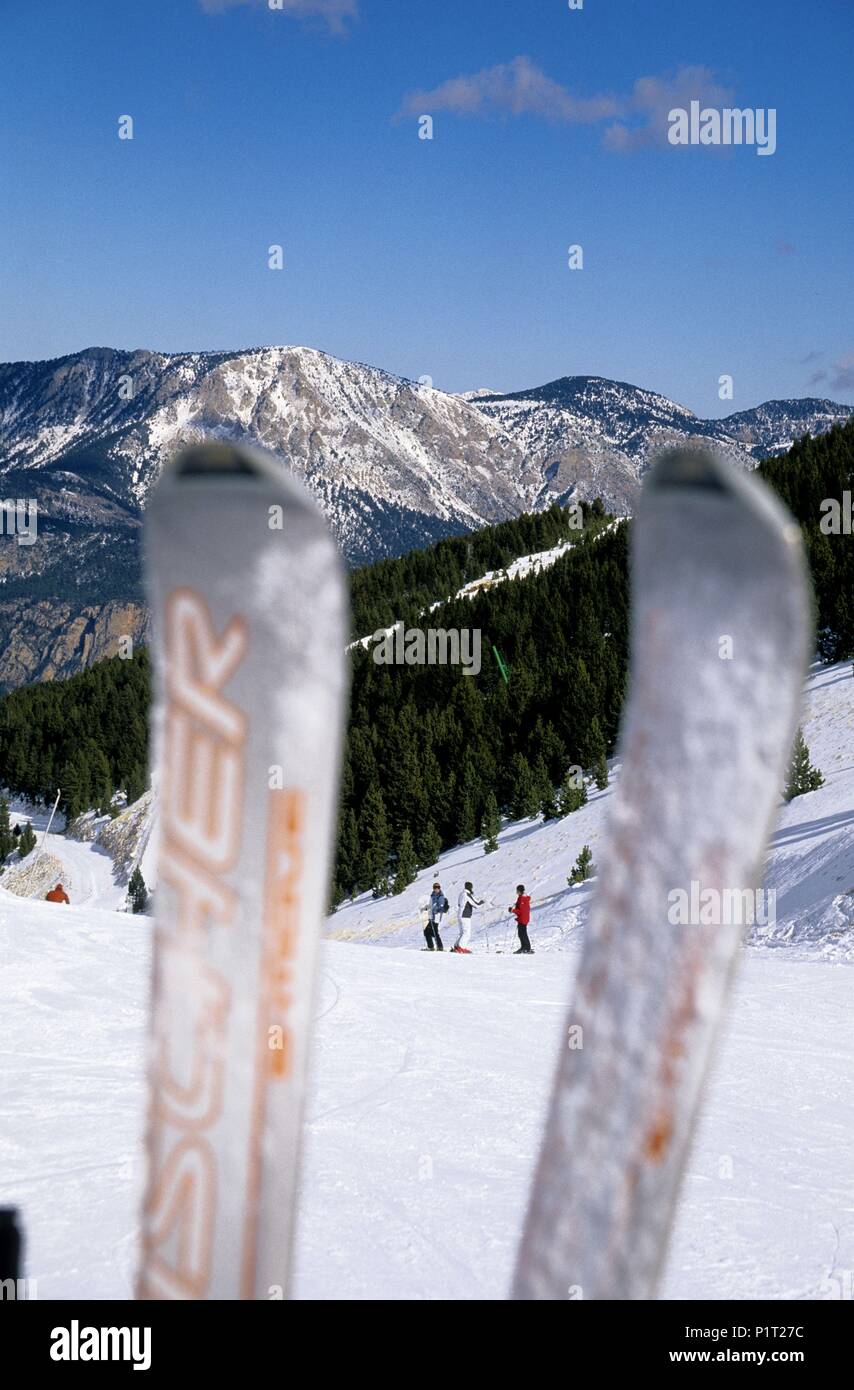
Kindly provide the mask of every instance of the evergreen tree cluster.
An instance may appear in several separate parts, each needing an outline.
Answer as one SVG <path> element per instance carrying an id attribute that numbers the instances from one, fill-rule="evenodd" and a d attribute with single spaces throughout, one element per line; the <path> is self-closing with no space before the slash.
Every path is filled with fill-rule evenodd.
<path id="1" fill-rule="evenodd" d="M 853 418 L 841 426 L 837 425 L 818 437 L 804 436 L 785 455 L 765 461 L 757 470 L 777 492 L 801 524 L 815 591 L 820 655 L 831 663 L 854 655 L 854 539 L 851 534 L 827 534 L 828 501 L 835 501 L 842 506 L 845 492 L 854 496 L 854 422 Z"/>
<path id="2" fill-rule="evenodd" d="M 397 558 L 383 560 L 352 572 L 350 576 L 353 639 L 358 639 L 400 621 L 416 627 L 423 609 L 458 592 L 463 586 L 490 571 L 505 569 L 517 558 L 550 549 L 560 543 L 580 538 L 581 532 L 573 511 L 556 503 L 541 513 L 526 514 L 461 537 L 443 539 L 434 545 Z M 590 534 L 608 520 L 600 499 L 583 507 L 584 530 Z"/>
<path id="3" fill-rule="evenodd" d="M 512 818 L 565 814 L 581 805 L 587 794 L 579 768 L 600 786 L 607 785 L 606 755 L 616 735 L 625 682 L 628 636 L 627 525 L 604 533 L 593 527 L 552 568 L 524 579 L 500 583 L 468 599 L 451 601 L 418 620 L 420 625 L 448 629 L 481 629 L 481 670 L 477 677 L 466 677 L 458 666 L 375 664 L 369 650 L 354 649 L 350 721 L 343 767 L 338 851 L 333 890 L 334 901 L 371 888 L 377 895 L 400 883 L 399 863 L 409 872 L 411 843 L 417 867 L 431 867 L 439 849 L 482 836 L 486 853 L 494 849 L 502 812 Z M 494 645 L 510 673 L 506 684 L 493 652 Z"/>
<path id="4" fill-rule="evenodd" d="M 132 659 L 110 658 L 66 680 L 34 684 L 11 692 L 0 700 L 0 782 L 32 802 L 52 803 L 58 786 L 62 789 L 61 808 L 69 818 L 91 807 L 106 809 L 116 789 L 123 789 L 131 802 L 147 787 L 149 678 L 149 663 L 147 651 L 139 649 Z"/>

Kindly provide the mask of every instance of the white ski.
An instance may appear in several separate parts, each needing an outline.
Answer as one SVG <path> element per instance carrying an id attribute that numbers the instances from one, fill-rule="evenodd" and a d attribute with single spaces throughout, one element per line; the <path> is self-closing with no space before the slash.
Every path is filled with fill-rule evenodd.
<path id="1" fill-rule="evenodd" d="M 633 539 L 633 616 L 630 693 L 621 733 L 622 770 L 589 923 L 518 1261 L 513 1296 L 518 1299 L 649 1299 L 656 1294 L 681 1177 L 742 933 L 737 902 L 754 904 L 766 841 L 795 733 L 811 633 L 810 604 L 798 528 L 764 484 L 718 460 L 691 450 L 671 453 L 659 462 L 645 486 Z"/>
<path id="2" fill-rule="evenodd" d="M 160 812 L 147 1184 L 139 1297 L 164 1299 L 273 1299 L 287 1297 L 303 1098 L 316 957 L 326 904 L 345 686 L 346 596 L 341 563 L 320 511 L 279 462 L 230 443 L 210 443 L 186 450 L 163 475 L 147 511 L 147 571 L 154 636 L 156 687 L 154 734 Z"/>

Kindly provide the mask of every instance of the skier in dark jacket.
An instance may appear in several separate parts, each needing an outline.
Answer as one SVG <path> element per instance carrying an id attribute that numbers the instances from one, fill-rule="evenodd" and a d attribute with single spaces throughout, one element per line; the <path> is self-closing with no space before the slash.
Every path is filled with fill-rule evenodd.
<path id="1" fill-rule="evenodd" d="M 517 897 L 516 902 L 508 911 L 516 916 L 518 934 L 520 945 L 515 954 L 533 954 L 528 935 L 527 928 L 530 922 L 530 896 L 525 893 L 524 885 L 517 885 Z"/>
<path id="2" fill-rule="evenodd" d="M 447 899 L 442 892 L 440 883 L 436 882 L 433 886 L 428 912 L 428 923 L 424 930 L 428 950 L 434 950 L 443 951 L 443 945 L 439 931 L 442 915 L 448 911 L 449 905 Z"/>

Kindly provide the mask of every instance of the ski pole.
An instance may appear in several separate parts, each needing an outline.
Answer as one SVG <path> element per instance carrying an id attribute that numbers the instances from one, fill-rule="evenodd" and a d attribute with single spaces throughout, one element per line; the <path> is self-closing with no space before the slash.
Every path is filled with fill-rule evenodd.
<path id="1" fill-rule="evenodd" d="M 11 1298 L 16 1299 L 20 1272 L 22 1241 L 21 1225 L 17 1209 L 13 1207 L 2 1207 L 0 1211 L 0 1286 L 7 1289 L 12 1288 Z"/>

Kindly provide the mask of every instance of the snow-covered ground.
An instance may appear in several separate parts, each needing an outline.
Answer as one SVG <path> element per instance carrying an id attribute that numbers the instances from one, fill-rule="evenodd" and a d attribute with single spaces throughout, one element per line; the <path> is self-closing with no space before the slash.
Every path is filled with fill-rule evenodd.
<path id="1" fill-rule="evenodd" d="M 297 1294 L 304 1298 L 505 1298 L 591 887 L 567 888 L 566 877 L 582 844 L 600 847 L 611 788 L 562 822 L 510 824 L 490 857 L 476 844 L 459 847 L 441 859 L 437 875 L 451 900 L 466 877 L 487 900 L 471 957 L 422 954 L 420 906 L 435 875 L 431 869 L 398 898 L 351 903 L 331 917 L 323 955 L 298 1241 Z M 854 895 L 854 682 L 849 664 L 812 672 L 803 731 L 826 785 L 782 808 L 766 882 L 777 890 L 777 925 L 746 953 L 683 1191 L 663 1291 L 665 1298 L 823 1298 L 850 1292 L 854 1267 L 854 1008 Z M 23 1208 L 29 1239 L 28 1272 L 42 1297 L 130 1297 L 142 1166 L 143 1069 L 151 922 L 114 911 L 124 895 L 96 847 L 49 836 L 49 848 L 68 871 L 73 907 L 24 901 L 0 890 L 3 1107 L 0 1123 L 0 1200 Z M 509 956 L 508 905 L 520 880 L 533 893 L 535 957 Z"/>

